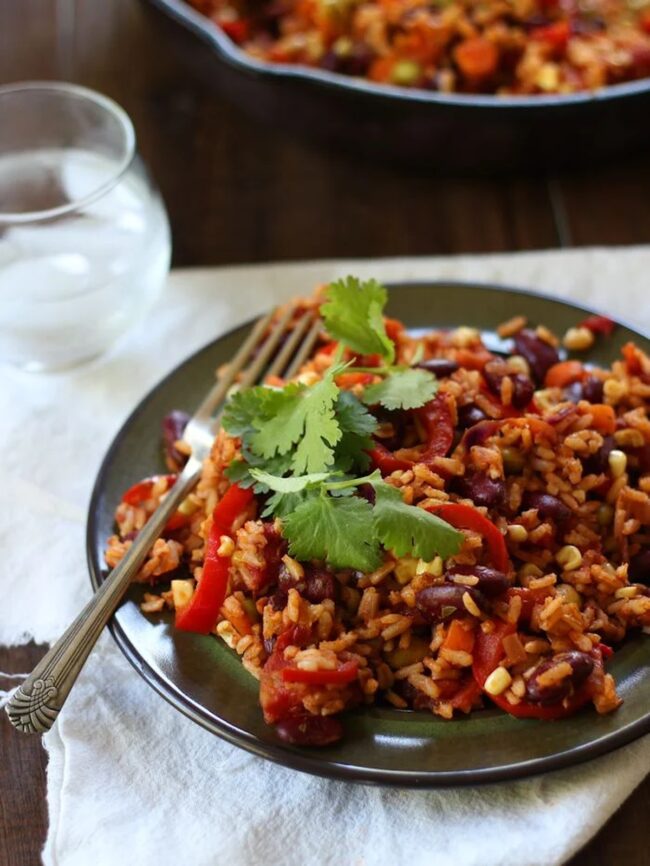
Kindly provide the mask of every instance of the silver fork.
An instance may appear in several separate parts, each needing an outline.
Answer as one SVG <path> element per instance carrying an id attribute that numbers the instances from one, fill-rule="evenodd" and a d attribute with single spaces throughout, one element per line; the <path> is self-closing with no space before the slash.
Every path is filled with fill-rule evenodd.
<path id="1" fill-rule="evenodd" d="M 292 377 L 308 357 L 319 333 L 321 322 L 310 313 L 303 314 L 290 332 L 295 310 L 291 305 L 286 307 L 260 347 L 260 342 L 277 312 L 277 308 L 259 320 L 219 379 L 202 402 L 188 424 L 183 437 L 191 449 L 191 456 L 171 489 L 136 537 L 127 553 L 106 579 L 92 598 L 62 636 L 51 648 L 7 703 L 6 710 L 13 725 L 24 733 L 44 733 L 54 723 L 81 669 L 105 626 L 165 525 L 180 503 L 196 485 L 200 477 L 202 462 L 208 454 L 213 441 L 220 411 L 231 386 L 248 387 L 270 375 Z"/>

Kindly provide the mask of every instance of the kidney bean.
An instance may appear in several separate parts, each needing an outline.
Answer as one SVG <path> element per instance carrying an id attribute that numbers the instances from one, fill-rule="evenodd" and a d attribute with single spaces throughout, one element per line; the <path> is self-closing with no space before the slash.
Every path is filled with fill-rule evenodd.
<path id="1" fill-rule="evenodd" d="M 328 571 L 322 568 L 308 568 L 306 575 L 306 584 L 304 592 L 307 599 L 311 602 L 317 604 L 327 599 L 334 599 L 336 584 L 334 576 Z"/>
<path id="2" fill-rule="evenodd" d="M 604 395 L 604 386 L 602 380 L 594 376 L 588 376 L 582 383 L 583 398 L 592 403 L 602 403 Z"/>
<path id="3" fill-rule="evenodd" d="M 444 358 L 433 358 L 421 362 L 414 366 L 418 368 L 426 370 L 434 374 L 439 378 L 449 377 L 459 369 L 459 364 L 455 360 Z"/>
<path id="4" fill-rule="evenodd" d="M 590 474 L 599 474 L 607 471 L 609 467 L 608 461 L 610 452 L 617 447 L 613 435 L 604 437 L 602 446 L 593 454 L 583 460 L 583 465 L 585 473 Z"/>
<path id="5" fill-rule="evenodd" d="M 513 392 L 511 400 L 513 406 L 518 409 L 523 409 L 527 407 L 532 399 L 535 389 L 534 384 L 530 378 L 523 374 L 518 373 L 511 377 L 513 382 Z"/>
<path id="6" fill-rule="evenodd" d="M 305 592 L 306 588 L 306 579 L 299 580 L 294 577 L 284 563 L 281 563 L 279 567 L 277 578 L 278 592 L 286 597 L 287 597 L 290 589 L 295 588 L 302 596 Z"/>
<path id="7" fill-rule="evenodd" d="M 646 548 L 639 553 L 632 557 L 629 563 L 628 576 L 630 581 L 650 586 L 650 548 Z"/>
<path id="8" fill-rule="evenodd" d="M 577 381 L 573 382 L 564 388 L 563 394 L 565 399 L 570 401 L 576 403 L 583 399 L 593 403 L 599 403 L 603 402 L 603 382 L 595 376 L 589 376 L 581 382 Z"/>
<path id="9" fill-rule="evenodd" d="M 537 383 L 542 384 L 548 369 L 560 360 L 557 350 L 552 346 L 545 342 L 531 329 L 523 329 L 515 335 L 514 340 L 516 351 L 526 359 Z"/>
<path id="10" fill-rule="evenodd" d="M 487 416 L 479 407 L 472 403 L 470 403 L 458 408 L 457 412 L 458 416 L 458 426 L 462 429 L 466 429 L 475 425 L 484 420 L 486 420 Z"/>
<path id="11" fill-rule="evenodd" d="M 181 468 L 187 463 L 188 456 L 179 452 L 175 447 L 175 442 L 182 438 L 186 426 L 190 419 L 189 414 L 179 410 L 174 410 L 163 418 L 162 425 L 162 430 L 163 444 L 165 455 L 172 465 Z"/>
<path id="12" fill-rule="evenodd" d="M 510 581 L 506 574 L 496 569 L 482 565 L 476 565 L 472 566 L 453 566 L 448 576 L 459 575 L 474 575 L 480 580 L 475 587 L 488 598 L 496 597 L 506 591 L 511 585 Z"/>
<path id="13" fill-rule="evenodd" d="M 457 492 L 462 496 L 472 500 L 475 505 L 489 507 L 495 507 L 504 503 L 506 490 L 504 479 L 493 479 L 483 472 L 475 471 L 468 473 L 462 477 L 457 479 L 454 486 Z"/>
<path id="14" fill-rule="evenodd" d="M 528 376 L 520 373 L 509 373 L 506 362 L 501 359 L 496 359 L 486 364 L 483 373 L 488 385 L 495 395 L 500 396 L 503 379 L 508 375 L 511 379 L 513 387 L 511 402 L 516 409 L 524 409 L 530 402 L 534 393 L 534 384 Z"/>
<path id="15" fill-rule="evenodd" d="M 290 717 L 280 721 L 276 726 L 276 732 L 279 738 L 285 742 L 294 745 L 325 746 L 336 742 L 343 737 L 343 727 L 340 721 L 333 716 L 302 715 L 304 716 Z"/>
<path id="16" fill-rule="evenodd" d="M 445 583 L 428 587 L 416 593 L 416 606 L 426 620 L 430 623 L 436 623 L 457 612 L 465 612 L 466 608 L 463 602 L 463 595 L 467 592 L 480 608 L 485 605 L 485 598 L 476 588 L 452 583 Z"/>
<path id="17" fill-rule="evenodd" d="M 560 522 L 568 520 L 571 516 L 571 509 L 558 498 L 550 494 L 541 492 L 529 492 L 524 495 L 524 500 L 525 508 L 536 508 L 542 520 L 550 518 Z"/>
<path id="18" fill-rule="evenodd" d="M 532 702 L 542 704 L 553 704 L 557 703 L 579 688 L 586 680 L 592 672 L 594 664 L 593 659 L 585 653 L 577 651 L 568 651 L 544 660 L 537 665 L 527 683 L 526 690 L 526 697 Z M 541 686 L 538 681 L 539 676 L 561 662 L 567 662 L 571 667 L 571 673 L 555 684 L 550 686 Z"/>
<path id="19" fill-rule="evenodd" d="M 320 67 L 328 70 L 358 77 L 364 76 L 374 56 L 373 52 L 368 48 L 361 44 L 356 44 L 348 54 L 340 54 L 332 50 L 328 51 L 323 57 L 320 62 Z"/>

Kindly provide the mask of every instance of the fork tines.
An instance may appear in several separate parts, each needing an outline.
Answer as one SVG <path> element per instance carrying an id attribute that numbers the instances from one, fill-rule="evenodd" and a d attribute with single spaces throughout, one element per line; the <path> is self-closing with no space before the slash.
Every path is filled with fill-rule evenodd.
<path id="1" fill-rule="evenodd" d="M 315 310 L 306 310 L 296 316 L 295 306 L 290 304 L 283 308 L 276 307 L 259 320 L 232 360 L 225 368 L 222 374 L 195 414 L 194 418 L 212 416 L 224 401 L 230 388 L 235 384 L 243 388 L 262 382 L 269 376 L 292 378 L 308 358 L 321 330 L 321 322 Z"/>

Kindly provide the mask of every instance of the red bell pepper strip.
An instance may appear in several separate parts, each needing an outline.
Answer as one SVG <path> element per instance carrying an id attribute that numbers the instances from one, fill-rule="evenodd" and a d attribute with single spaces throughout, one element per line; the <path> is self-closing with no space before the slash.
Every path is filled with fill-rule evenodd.
<path id="1" fill-rule="evenodd" d="M 413 460 L 397 457 L 381 443 L 376 443 L 369 455 L 374 465 L 384 476 L 396 471 L 405 471 L 413 467 L 417 463 L 432 465 L 436 457 L 445 456 L 453 443 L 454 428 L 448 404 L 444 394 L 438 393 L 435 398 L 424 406 L 414 411 L 414 415 L 419 419 L 425 430 L 426 437 L 424 450 L 417 460 Z"/>
<path id="2" fill-rule="evenodd" d="M 135 507 L 141 506 L 145 501 L 151 497 L 152 490 L 155 484 L 162 478 L 166 480 L 168 489 L 176 482 L 177 474 L 169 474 L 164 476 L 153 476 L 136 483 L 129 488 L 123 495 L 122 502 Z M 177 530 L 185 526 L 189 523 L 189 518 L 181 512 L 177 511 L 170 517 L 165 526 L 165 531 L 172 532 Z"/>
<path id="3" fill-rule="evenodd" d="M 246 18 L 236 20 L 228 21 L 223 20 L 219 21 L 219 25 L 224 32 L 237 44 L 241 44 L 249 38 L 250 34 L 250 23 Z"/>
<path id="4" fill-rule="evenodd" d="M 552 588 L 546 588 L 532 589 L 524 587 L 511 587 L 506 592 L 506 597 L 508 601 L 515 596 L 521 597 L 522 605 L 519 619 L 529 623 L 535 604 L 541 604 L 547 596 L 551 594 Z"/>
<path id="5" fill-rule="evenodd" d="M 589 316 L 579 323 L 578 327 L 584 327 L 596 334 L 607 336 L 611 335 L 616 327 L 616 323 L 608 317 L 600 315 L 592 315 Z"/>
<path id="6" fill-rule="evenodd" d="M 549 720 L 564 718 L 573 714 L 590 699 L 590 693 L 586 684 L 567 699 L 554 705 L 542 705 L 523 699 L 517 704 L 510 704 L 504 694 L 498 695 L 485 694 L 499 707 L 517 718 L 531 718 Z M 494 671 L 504 657 L 503 638 L 515 632 L 515 626 L 501 621 L 493 621 L 494 630 L 487 634 L 479 628 L 473 655 L 473 675 L 478 685 L 483 689 L 488 676 Z"/>
<path id="7" fill-rule="evenodd" d="M 177 477 L 174 473 L 162 476 L 156 475 L 138 482 L 131 486 L 122 496 L 122 502 L 135 507 L 138 507 L 150 497 L 154 485 L 163 477 L 167 482 L 167 489 L 171 488 Z"/>
<path id="8" fill-rule="evenodd" d="M 531 39 L 541 41 L 556 49 L 561 49 L 565 47 L 571 35 L 571 27 L 569 21 L 565 20 L 560 20 L 547 25 L 540 26 L 532 29 L 530 33 Z"/>
<path id="9" fill-rule="evenodd" d="M 340 667 L 330 670 L 305 670 L 295 667 L 287 667 L 282 670 L 282 677 L 285 682 L 319 685 L 337 684 L 341 685 L 351 683 L 357 678 L 358 664 L 352 661 L 342 663 Z"/>
<path id="10" fill-rule="evenodd" d="M 254 497 L 253 490 L 232 485 L 214 509 L 212 526 L 207 540 L 202 577 L 188 605 L 176 612 L 175 624 L 178 629 L 204 634 L 208 634 L 213 628 L 226 595 L 231 557 L 219 555 L 218 551 L 221 544 L 221 536 L 231 534 L 234 521 L 250 503 Z"/>
<path id="11" fill-rule="evenodd" d="M 454 709 L 457 709 L 465 713 L 469 713 L 473 707 L 478 697 L 481 693 L 481 689 L 478 684 L 474 679 L 470 679 L 455 692 L 448 701 Z"/>
<path id="12" fill-rule="evenodd" d="M 471 506 L 455 503 L 443 503 L 429 506 L 425 509 L 458 529 L 467 529 L 478 533 L 485 539 L 493 565 L 499 570 L 507 574 L 510 569 L 510 562 L 504 537 L 497 527 L 487 518 Z"/>

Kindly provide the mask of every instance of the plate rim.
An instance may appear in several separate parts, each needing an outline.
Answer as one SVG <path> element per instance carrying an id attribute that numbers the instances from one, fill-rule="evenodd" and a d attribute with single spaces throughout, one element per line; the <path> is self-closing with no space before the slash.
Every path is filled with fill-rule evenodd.
<path id="1" fill-rule="evenodd" d="M 260 742 L 256 736 L 218 717 L 211 716 L 157 672 L 143 657 L 113 615 L 107 624 L 113 639 L 130 664 L 159 695 L 189 719 L 222 739 L 251 753 L 291 769 L 317 776 L 351 782 L 407 788 L 463 787 L 526 778 L 580 764 L 612 752 L 650 732 L 650 709 L 644 717 L 594 741 L 550 755 L 495 767 L 446 771 L 426 770 L 420 771 L 369 768 L 321 758 L 317 749 L 311 754 L 295 751 L 289 745 Z M 179 362 L 142 396 L 116 432 L 98 468 L 88 505 L 85 539 L 90 582 L 95 592 L 102 582 L 101 564 L 96 561 L 96 540 L 99 532 L 97 505 L 114 456 L 135 419 L 140 415 L 151 398 L 163 391 L 177 371 L 220 341 L 256 322 L 256 317 L 234 326 L 206 343 Z M 463 287 L 498 293 L 507 293 L 525 296 L 571 308 L 581 313 L 603 315 L 647 341 L 650 337 L 617 316 L 613 317 L 596 308 L 553 296 L 537 290 L 497 283 L 468 280 L 393 280 L 383 283 L 389 291 L 407 287 L 420 288 Z"/>

